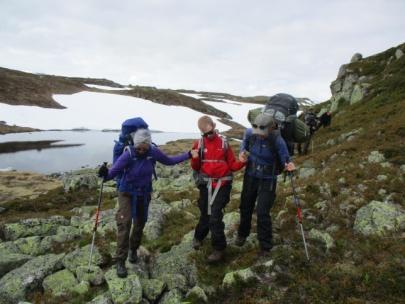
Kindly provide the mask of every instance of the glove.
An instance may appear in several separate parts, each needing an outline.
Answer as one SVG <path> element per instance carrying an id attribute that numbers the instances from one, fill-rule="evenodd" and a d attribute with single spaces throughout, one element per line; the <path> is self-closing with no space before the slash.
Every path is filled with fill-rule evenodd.
<path id="1" fill-rule="evenodd" d="M 108 171 L 109 172 L 107 167 L 107 163 L 103 163 L 99 169 L 98 174 L 99 177 L 105 179 L 106 179 L 108 175 Z"/>

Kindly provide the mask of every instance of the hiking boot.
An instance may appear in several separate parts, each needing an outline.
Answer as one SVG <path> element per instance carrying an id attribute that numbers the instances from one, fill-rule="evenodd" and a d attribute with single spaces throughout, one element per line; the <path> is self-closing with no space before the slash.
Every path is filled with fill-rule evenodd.
<path id="1" fill-rule="evenodd" d="M 118 262 L 117 260 L 116 268 L 117 276 L 121 278 L 123 278 L 127 277 L 128 274 L 127 271 L 125 264 L 125 260 L 119 260 Z"/>
<path id="2" fill-rule="evenodd" d="M 235 245 L 241 247 L 245 244 L 246 240 L 246 237 L 242 237 L 238 235 L 235 241 Z"/>
<path id="3" fill-rule="evenodd" d="M 218 250 L 214 250 L 212 254 L 208 256 L 208 263 L 212 263 L 213 264 L 219 262 L 223 260 L 225 256 L 225 252 L 224 250 L 220 251 Z"/>
<path id="4" fill-rule="evenodd" d="M 138 261 L 137 249 L 133 250 L 130 249 L 128 253 L 128 258 L 129 262 L 134 264 L 135 263 Z"/>
<path id="5" fill-rule="evenodd" d="M 192 247 L 196 250 L 199 250 L 202 246 L 202 241 L 198 240 L 199 239 L 194 238 L 192 243 Z"/>

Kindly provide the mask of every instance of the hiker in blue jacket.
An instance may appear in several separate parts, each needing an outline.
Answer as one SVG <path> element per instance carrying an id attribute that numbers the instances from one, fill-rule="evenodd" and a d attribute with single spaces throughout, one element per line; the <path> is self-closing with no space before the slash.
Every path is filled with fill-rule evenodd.
<path id="1" fill-rule="evenodd" d="M 176 156 L 170 157 L 166 155 L 160 150 L 152 144 L 150 131 L 146 129 L 138 129 L 136 132 L 131 134 L 133 145 L 127 146 L 124 151 L 109 170 L 104 164 L 99 170 L 99 176 L 104 178 L 105 181 L 110 180 L 121 174 L 118 189 L 118 199 L 119 207 L 116 215 L 117 229 L 117 249 L 116 253 L 117 265 L 117 276 L 126 278 L 127 274 L 125 263 L 127 255 L 130 263 L 137 263 L 137 250 L 140 245 L 144 226 L 148 217 L 148 209 L 151 198 L 152 186 L 152 178 L 154 171 L 155 162 L 157 161 L 165 165 L 174 165 L 189 159 L 191 154 L 189 151 Z"/>
<path id="2" fill-rule="evenodd" d="M 257 214 L 257 233 L 260 246 L 260 255 L 267 255 L 272 247 L 272 225 L 270 211 L 275 200 L 276 194 L 277 176 L 283 170 L 291 171 L 295 169 L 294 163 L 290 162 L 290 158 L 286 143 L 276 128 L 276 124 L 272 116 L 263 113 L 258 115 L 252 124 L 253 129 L 246 129 L 241 147 L 240 159 L 246 159 L 247 163 L 244 178 L 240 206 L 240 223 L 238 231 L 238 236 L 235 244 L 242 247 L 250 233 L 252 216 L 257 199 L 257 204 L 256 208 Z"/>

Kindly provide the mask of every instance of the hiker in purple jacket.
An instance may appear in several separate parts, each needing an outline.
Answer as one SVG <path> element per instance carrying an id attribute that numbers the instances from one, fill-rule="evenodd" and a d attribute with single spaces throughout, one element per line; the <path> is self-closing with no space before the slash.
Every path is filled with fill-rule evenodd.
<path id="1" fill-rule="evenodd" d="M 152 144 L 150 131 L 146 129 L 140 129 L 131 135 L 134 145 L 133 146 L 127 146 L 122 154 L 110 169 L 103 165 L 99 170 L 99 176 L 104 178 L 105 181 L 110 180 L 118 175 L 122 174 L 118 188 L 118 196 L 119 208 L 116 215 L 117 229 L 117 249 L 116 253 L 117 265 L 117 275 L 120 277 L 127 277 L 127 270 L 125 264 L 127 255 L 130 263 L 136 263 L 138 258 L 137 254 L 137 250 L 140 245 L 144 226 L 148 217 L 148 209 L 151 198 L 152 186 L 152 178 L 156 161 L 166 165 L 174 165 L 189 159 L 191 154 L 188 152 L 172 157 L 166 155 L 160 150 Z"/>

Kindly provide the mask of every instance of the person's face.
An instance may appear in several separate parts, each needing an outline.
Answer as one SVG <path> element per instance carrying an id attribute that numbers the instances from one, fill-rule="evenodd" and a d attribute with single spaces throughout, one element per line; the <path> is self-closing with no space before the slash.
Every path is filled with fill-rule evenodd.
<path id="1" fill-rule="evenodd" d="M 215 125 L 213 125 L 208 123 L 200 127 L 200 130 L 204 137 L 205 136 L 207 137 L 210 138 L 214 135 L 214 131 Z"/>
<path id="2" fill-rule="evenodd" d="M 142 143 L 138 145 L 135 150 L 136 150 L 137 154 L 142 155 L 146 154 L 149 149 L 149 144 L 145 143 Z"/>

